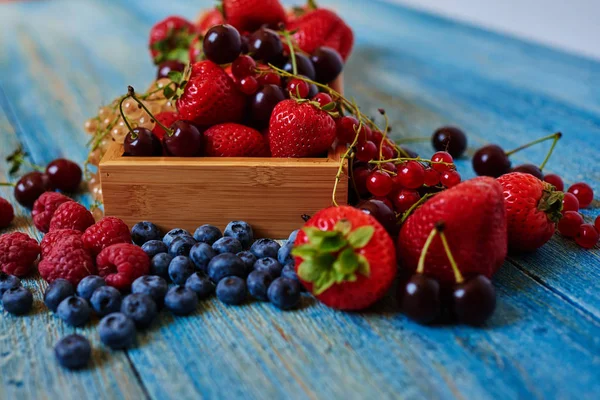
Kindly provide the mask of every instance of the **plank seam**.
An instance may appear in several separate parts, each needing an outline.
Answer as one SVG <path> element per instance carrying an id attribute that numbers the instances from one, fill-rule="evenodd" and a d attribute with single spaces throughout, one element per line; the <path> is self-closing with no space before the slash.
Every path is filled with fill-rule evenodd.
<path id="1" fill-rule="evenodd" d="M 125 351 L 125 355 L 131 368 L 133 373 L 137 380 L 146 399 L 150 400 L 152 399 L 146 386 L 144 383 L 140 374 L 132 360 L 130 356 L 128 351 Z"/>

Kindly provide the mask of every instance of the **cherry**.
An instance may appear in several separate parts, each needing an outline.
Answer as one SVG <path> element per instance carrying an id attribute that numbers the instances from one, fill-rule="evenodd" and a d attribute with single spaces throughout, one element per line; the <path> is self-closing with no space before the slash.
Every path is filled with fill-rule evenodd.
<path id="1" fill-rule="evenodd" d="M 248 76 L 246 77 L 241 79 L 239 83 L 239 88 L 244 94 L 251 95 L 257 92 L 258 88 L 259 88 L 259 84 L 256 78 L 252 76 Z"/>
<path id="2" fill-rule="evenodd" d="M 138 127 L 129 132 L 125 137 L 124 144 L 125 155 L 129 156 L 142 157 L 160 156 L 162 153 L 162 146 L 160 141 L 156 135 L 151 130 L 142 127 Z"/>
<path id="3" fill-rule="evenodd" d="M 313 97 L 312 96 L 312 100 L 317 102 L 322 107 L 328 104 L 332 103 L 333 99 L 332 98 L 329 94 L 320 92 L 322 93 L 319 93 Z"/>
<path id="4" fill-rule="evenodd" d="M 506 153 L 499 145 L 485 145 L 475 153 L 472 161 L 473 167 L 477 175 L 482 176 L 498 177 L 509 172 L 510 170 L 511 163 Z"/>
<path id="5" fill-rule="evenodd" d="M 14 196 L 18 203 L 26 207 L 31 208 L 40 195 L 45 192 L 50 190 L 51 186 L 48 176 L 45 174 L 37 171 L 33 171 L 22 176 L 16 184 L 14 188 Z"/>
<path id="6" fill-rule="evenodd" d="M 185 64 L 175 60 L 168 60 L 158 65 L 157 76 L 157 80 L 163 78 L 167 78 L 170 71 L 182 72 L 185 68 Z"/>
<path id="7" fill-rule="evenodd" d="M 337 128 L 336 133 L 337 137 L 341 142 L 349 144 L 353 142 L 355 138 L 356 134 L 355 129 L 358 129 L 359 121 L 355 117 L 351 116 L 345 116 L 337 120 L 336 124 Z"/>
<path id="8" fill-rule="evenodd" d="M 272 85 L 281 86 L 281 77 L 275 73 L 271 72 L 259 76 L 258 80 L 260 84 L 265 85 Z"/>
<path id="9" fill-rule="evenodd" d="M 495 289 L 490 280 L 481 274 L 465 282 L 456 284 L 452 294 L 452 309 L 459 322 L 471 325 L 482 325 L 493 313 L 496 306 L 496 294 Z"/>
<path id="10" fill-rule="evenodd" d="M 375 200 L 383 202 L 389 209 L 393 211 L 394 210 L 394 206 L 391 200 L 387 197 L 373 197 L 372 200 Z M 394 215 L 395 217 L 395 214 Z"/>
<path id="11" fill-rule="evenodd" d="M 252 97 L 250 104 L 250 108 L 252 115 L 252 119 L 262 127 L 267 126 L 268 124 L 273 110 L 278 103 L 285 100 L 286 96 L 281 87 L 271 84 L 267 84 Z"/>
<path id="12" fill-rule="evenodd" d="M 578 212 L 574 211 L 566 211 L 563 215 L 558 224 L 558 229 L 560 233 L 564 236 L 572 238 L 578 235 L 580 225 L 584 224 L 584 220 L 582 216 Z"/>
<path id="13" fill-rule="evenodd" d="M 402 187 L 411 189 L 415 189 L 421 187 L 424 183 L 424 179 L 425 169 L 419 162 L 415 161 L 409 161 L 400 165 L 398 172 L 398 182 Z"/>
<path id="14" fill-rule="evenodd" d="M 571 193 L 565 193 L 562 201 L 563 205 L 562 212 L 563 214 L 568 211 L 578 211 L 579 209 L 579 200 Z"/>
<path id="15" fill-rule="evenodd" d="M 374 143 L 370 141 L 367 141 L 357 146 L 356 157 L 359 161 L 367 162 L 372 160 L 376 157 L 378 149 Z"/>
<path id="16" fill-rule="evenodd" d="M 575 238 L 576 243 L 580 246 L 584 248 L 589 249 L 593 248 L 597 244 L 600 237 L 600 233 L 596 230 L 594 226 L 590 224 L 583 224 L 579 226 L 579 231 Z"/>
<path id="17" fill-rule="evenodd" d="M 369 169 L 365 167 L 358 167 L 353 170 L 353 177 L 355 188 L 359 194 L 359 195 L 363 196 L 368 194 L 369 190 L 367 186 L 367 181 L 371 173 Z"/>
<path id="18" fill-rule="evenodd" d="M 316 49 L 311 57 L 316 73 L 316 81 L 320 83 L 326 84 L 334 81 L 343 69 L 344 65 L 343 59 L 337 51 L 329 47 L 322 46 Z"/>
<path id="19" fill-rule="evenodd" d="M 306 82 L 299 79 L 293 79 L 288 82 L 287 87 L 288 93 L 289 91 L 290 96 L 300 98 L 306 98 L 309 93 L 309 88 Z"/>
<path id="20" fill-rule="evenodd" d="M 446 163 L 453 164 L 453 158 L 448 152 L 444 151 L 438 151 L 431 158 L 432 162 L 431 167 L 435 170 L 439 172 L 444 172 L 453 168 L 453 166 L 445 164 Z"/>
<path id="21" fill-rule="evenodd" d="M 179 120 L 174 122 L 169 128 L 173 131 L 169 134 L 168 132 L 163 138 L 163 144 L 168 154 L 178 157 L 190 157 L 197 156 L 201 153 L 202 147 L 202 135 L 197 127 L 191 122 L 183 120 Z"/>
<path id="22" fill-rule="evenodd" d="M 467 147 L 467 139 L 465 134 L 461 129 L 450 126 L 444 126 L 435 131 L 432 136 L 432 143 L 434 148 L 438 151 L 446 151 L 454 158 L 458 158 L 463 154 Z"/>
<path id="23" fill-rule="evenodd" d="M 207 31 L 203 40 L 203 50 L 206 57 L 211 61 L 217 64 L 226 64 L 231 63 L 238 58 L 242 50 L 242 44 L 240 34 L 236 28 L 227 24 L 213 26 Z"/>
<path id="24" fill-rule="evenodd" d="M 389 174 L 383 171 L 372 171 L 367 180 L 367 187 L 370 193 L 376 196 L 387 196 L 391 192 L 393 185 L 392 179 Z"/>
<path id="25" fill-rule="evenodd" d="M 426 168 L 424 172 L 424 184 L 430 187 L 437 186 L 440 182 L 440 173 L 435 170 L 432 168 Z"/>
<path id="26" fill-rule="evenodd" d="M 296 75 L 301 75 L 305 76 L 309 79 L 314 81 L 316 78 L 316 73 L 315 68 L 312 61 L 306 56 L 302 54 L 296 52 L 295 56 L 297 71 Z M 293 67 L 291 57 L 285 63 L 282 68 L 284 70 L 289 73 L 293 73 Z"/>
<path id="27" fill-rule="evenodd" d="M 245 55 L 240 55 L 232 64 L 232 73 L 236 78 L 240 80 L 249 76 L 254 76 L 256 73 L 255 68 L 256 70 L 256 63 L 252 57 Z"/>
<path id="28" fill-rule="evenodd" d="M 592 203 L 593 199 L 593 190 L 588 184 L 581 182 L 574 184 L 569 187 L 568 192 L 574 195 L 578 199 L 580 208 L 586 208 Z"/>
<path id="29" fill-rule="evenodd" d="M 377 199 L 371 199 L 367 200 L 364 200 L 358 203 L 355 207 L 372 216 L 392 235 L 398 234 L 399 226 L 397 223 L 395 215 L 391 207 L 388 206 L 385 201 Z"/>
<path id="30" fill-rule="evenodd" d="M 461 182 L 461 177 L 459 173 L 455 170 L 449 170 L 442 173 L 440 179 L 440 183 L 447 188 L 451 188 L 451 187 L 455 186 Z"/>
<path id="31" fill-rule="evenodd" d="M 600 232 L 600 215 L 598 215 L 595 220 L 594 225 L 597 231 Z"/>
<path id="32" fill-rule="evenodd" d="M 242 54 L 246 55 L 247 54 L 249 53 L 249 37 L 245 34 L 241 36 L 241 44 L 242 42 L 241 50 Z"/>
<path id="33" fill-rule="evenodd" d="M 549 183 L 554 186 L 557 191 L 563 191 L 564 189 L 564 183 L 562 179 L 559 175 L 553 174 L 546 174 L 543 179 L 545 182 Z"/>
<path id="34" fill-rule="evenodd" d="M 541 180 L 543 180 L 543 174 L 541 170 L 538 166 L 531 164 L 522 164 L 512 169 L 512 172 L 517 172 L 524 173 L 532 175 Z"/>
<path id="35" fill-rule="evenodd" d="M 396 212 L 403 213 L 407 211 L 416 203 L 421 199 L 419 193 L 415 190 L 402 189 L 393 195 L 393 200 Z"/>
<path id="36" fill-rule="evenodd" d="M 428 277 L 421 273 L 416 273 L 403 285 L 399 293 L 399 301 L 402 312 L 410 318 L 420 324 L 427 324 L 432 322 L 437 318 L 440 313 L 441 308 L 440 293 L 440 286 L 437 280 Z"/>
<path id="37" fill-rule="evenodd" d="M 78 189 L 82 178 L 82 170 L 75 162 L 65 159 L 55 159 L 48 164 L 45 171 L 51 186 L 64 192 L 72 192 Z"/>
<path id="38" fill-rule="evenodd" d="M 253 56 L 254 59 L 263 61 L 263 62 L 268 63 L 277 60 L 283 53 L 283 44 L 277 32 L 267 28 L 261 28 L 252 34 L 249 39 L 249 51 Z"/>

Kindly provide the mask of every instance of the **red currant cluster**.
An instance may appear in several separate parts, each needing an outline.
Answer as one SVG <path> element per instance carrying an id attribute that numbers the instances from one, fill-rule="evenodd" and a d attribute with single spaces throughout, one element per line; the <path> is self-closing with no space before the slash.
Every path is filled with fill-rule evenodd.
<path id="1" fill-rule="evenodd" d="M 579 182 L 570 186 L 567 193 L 565 193 L 563 200 L 563 216 L 558 224 L 558 230 L 563 236 L 574 239 L 579 246 L 590 249 L 596 245 L 600 239 L 600 214 L 596 219 L 594 225 L 590 223 L 585 223 L 583 216 L 579 213 L 579 208 L 584 208 L 589 206 L 593 200 L 593 190 L 587 183 Z M 559 183 L 554 178 L 549 182 L 546 175 L 545 180 L 550 183 L 558 187 L 562 186 L 562 179 Z M 559 179 L 561 177 L 555 176 Z"/>

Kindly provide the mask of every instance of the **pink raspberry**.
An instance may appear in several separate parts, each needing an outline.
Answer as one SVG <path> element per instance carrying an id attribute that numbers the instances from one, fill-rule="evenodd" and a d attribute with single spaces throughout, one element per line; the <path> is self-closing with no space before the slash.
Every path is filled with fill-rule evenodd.
<path id="1" fill-rule="evenodd" d="M 139 247 L 130 243 L 114 244 L 102 250 L 98 255 L 96 259 L 98 270 L 98 274 L 102 277 L 104 277 L 107 284 L 123 291 L 129 289 L 133 281 L 139 277 L 148 274 L 150 262 L 150 260 L 146 253 Z"/>
<path id="2" fill-rule="evenodd" d="M 94 264 L 93 259 L 89 252 L 84 248 L 84 244 L 80 237 L 76 236 L 61 237 L 50 252 L 38 265 L 39 273 L 45 281 L 51 282 L 59 278 L 65 279 L 69 281 L 75 286 L 85 277 L 96 273 L 96 268 Z"/>
<path id="3" fill-rule="evenodd" d="M 41 253 L 42 259 L 49 255 L 52 250 L 58 242 L 65 238 L 73 236 L 80 238 L 82 234 L 81 232 L 76 230 L 70 229 L 59 229 L 45 234 L 40 244 L 41 248 Z"/>
<path id="4" fill-rule="evenodd" d="M 74 229 L 83 232 L 90 226 L 94 224 L 95 222 L 93 215 L 81 204 L 74 202 L 67 202 L 58 206 L 50 222 L 49 231 L 60 229 Z"/>
<path id="5" fill-rule="evenodd" d="M 131 243 L 131 235 L 128 226 L 119 218 L 107 216 L 88 228 L 83 234 L 82 239 L 87 249 L 90 250 L 93 255 L 97 255 L 105 248 L 113 244 L 120 243 Z"/>
<path id="6" fill-rule="evenodd" d="M 11 204 L 5 199 L 0 197 L 0 229 L 7 227 L 10 225 L 14 217 L 14 210 Z"/>
<path id="7" fill-rule="evenodd" d="M 34 224 L 38 230 L 44 233 L 48 232 L 51 219 L 58 207 L 65 202 L 73 201 L 72 199 L 58 192 L 44 192 L 34 203 L 31 213 Z"/>
<path id="8" fill-rule="evenodd" d="M 35 261 L 38 257 L 41 250 L 38 242 L 27 235 L 19 232 L 14 232 L 9 234 L 0 235 L 0 271 L 10 275 L 15 275 L 21 277 L 27 275 Z"/>

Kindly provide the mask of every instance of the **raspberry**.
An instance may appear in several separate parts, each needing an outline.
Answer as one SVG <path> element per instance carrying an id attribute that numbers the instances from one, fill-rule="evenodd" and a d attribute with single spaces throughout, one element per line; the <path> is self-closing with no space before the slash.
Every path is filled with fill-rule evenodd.
<path id="1" fill-rule="evenodd" d="M 141 248 L 129 243 L 114 244 L 106 248 L 99 253 L 96 259 L 99 275 L 105 278 L 107 284 L 121 290 L 128 290 L 134 280 L 143 275 L 148 275 L 150 260 L 146 253 Z"/>
<path id="2" fill-rule="evenodd" d="M 97 273 L 94 264 L 93 259 L 88 251 L 84 248 L 84 244 L 80 237 L 74 236 L 68 236 L 59 240 L 50 252 L 39 264 L 38 269 L 42 278 L 48 282 L 52 282 L 59 278 L 67 279 L 71 284 L 76 285 L 86 276 Z"/>
<path id="3" fill-rule="evenodd" d="M 0 197 L 0 229 L 7 227 L 10 225 L 14 217 L 14 210 L 11 204 L 5 199 Z"/>
<path id="4" fill-rule="evenodd" d="M 42 259 L 49 255 L 52 250 L 58 242 L 65 238 L 72 236 L 81 237 L 82 233 L 80 231 L 71 229 L 59 229 L 45 234 L 41 242 L 40 241 Z"/>
<path id="5" fill-rule="evenodd" d="M 48 232 L 51 219 L 58 207 L 65 202 L 73 201 L 72 199 L 58 192 L 45 192 L 35 201 L 31 213 L 34 224 L 38 230 L 45 233 Z"/>
<path id="6" fill-rule="evenodd" d="M 34 262 L 37 258 L 41 250 L 38 242 L 27 235 L 19 232 L 15 232 L 0 236 L 0 270 L 10 275 L 25 276 L 30 270 Z"/>
<path id="7" fill-rule="evenodd" d="M 100 253 L 105 248 L 113 244 L 120 243 L 131 243 L 131 235 L 128 227 L 121 219 L 114 217 L 104 217 L 85 231 L 82 237 L 85 246 L 94 256 Z"/>
<path id="8" fill-rule="evenodd" d="M 50 224 L 49 231 L 60 229 L 74 229 L 83 232 L 90 226 L 95 223 L 94 217 L 92 215 L 83 205 L 75 202 L 67 202 L 60 205 L 56 210 L 51 220 Z"/>

